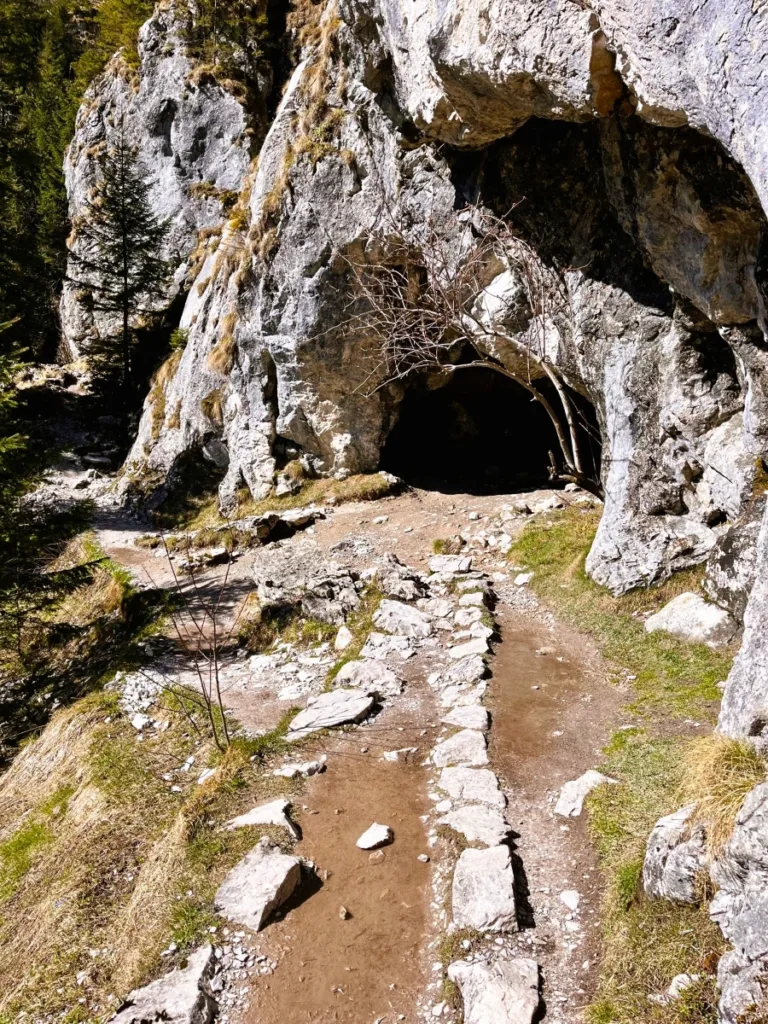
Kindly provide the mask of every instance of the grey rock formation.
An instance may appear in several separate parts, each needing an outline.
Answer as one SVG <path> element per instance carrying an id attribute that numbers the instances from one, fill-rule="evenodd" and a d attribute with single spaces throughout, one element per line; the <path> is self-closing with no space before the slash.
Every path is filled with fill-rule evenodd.
<path id="1" fill-rule="evenodd" d="M 190 954 L 185 969 L 177 969 L 128 995 L 121 1009 L 112 1019 L 117 1024 L 153 1024 L 160 1021 L 170 1024 L 208 1024 L 216 1017 L 217 1005 L 207 987 L 214 973 L 215 963 L 212 946 L 206 945 Z"/>
<path id="2" fill-rule="evenodd" d="M 719 537 L 708 558 L 706 575 L 703 584 L 705 592 L 710 599 L 726 610 L 739 625 L 743 624 L 746 608 L 755 578 L 758 536 L 765 508 L 765 500 L 761 498 L 750 503 L 744 513 Z"/>
<path id="3" fill-rule="evenodd" d="M 289 897 L 301 882 L 301 865 L 299 859 L 282 853 L 280 849 L 265 836 L 226 876 L 215 895 L 214 908 L 230 921 L 258 932 L 266 925 L 270 917 Z"/>
<path id="4" fill-rule="evenodd" d="M 357 575 L 342 565 L 321 558 L 317 546 L 307 539 L 305 543 L 259 551 L 253 561 L 253 575 L 256 593 L 262 609 L 299 607 L 304 616 L 338 626 L 343 623 L 348 613 L 358 606 L 359 600 L 355 586 Z"/>
<path id="5" fill-rule="evenodd" d="M 458 985 L 462 995 L 465 1024 L 532 1024 L 538 1014 L 540 1003 L 540 980 L 538 963 L 528 959 L 500 960 L 491 963 L 456 961 L 448 967 L 448 977 Z"/>
<path id="6" fill-rule="evenodd" d="M 694 808 L 689 806 L 660 819 L 656 824 L 648 840 L 643 868 L 643 885 L 647 896 L 683 903 L 695 903 L 700 899 L 701 893 L 698 883 L 707 863 L 704 831 L 699 827 L 691 827 L 688 823 Z"/>
<path id="7" fill-rule="evenodd" d="M 762 742 L 768 740 L 768 630 L 766 626 L 768 619 L 768 511 L 764 514 L 757 544 L 754 567 L 754 580 L 744 618 L 744 633 L 742 645 L 730 674 L 723 698 L 718 724 L 720 731 L 730 736 L 751 736 Z"/>
<path id="8" fill-rule="evenodd" d="M 424 639 L 432 635 L 433 629 L 431 618 L 417 608 L 398 601 L 384 599 L 374 615 L 374 622 L 379 628 L 395 635 L 407 637 L 411 639 Z"/>
<path id="9" fill-rule="evenodd" d="M 746 1010 L 764 999 L 761 982 L 768 967 L 768 782 L 755 788 L 746 798 L 737 818 L 733 834 L 722 853 L 711 867 L 711 876 L 718 890 L 710 906 L 710 913 L 734 948 L 721 962 L 717 978 L 721 990 L 720 1021 L 735 1024 Z"/>
<path id="10" fill-rule="evenodd" d="M 248 121 L 242 101 L 207 76 L 198 79 L 182 38 L 174 3 L 160 6 L 139 33 L 140 68 L 134 75 L 118 55 L 89 88 L 78 114 L 74 138 L 66 157 L 64 170 L 74 231 L 70 244 L 78 251 L 77 224 L 87 213 L 87 200 L 100 175 L 99 160 L 122 125 L 128 145 L 135 146 L 152 186 L 151 199 L 154 214 L 171 225 L 165 249 L 175 263 L 173 278 L 159 308 L 167 306 L 194 282 L 206 244 L 213 246 L 226 219 L 224 206 L 239 194 L 250 162 Z M 65 283 L 61 304 L 62 331 L 68 355 L 75 359 L 89 340 L 105 327 L 104 313 L 93 312 L 77 284 Z"/>
<path id="11" fill-rule="evenodd" d="M 645 622 L 645 630 L 650 633 L 660 631 L 666 632 L 690 642 L 703 643 L 713 647 L 721 646 L 730 642 L 736 633 L 736 624 L 727 611 L 706 601 L 698 594 L 687 592 L 675 597 L 656 613 L 650 616 Z"/>
<path id="12" fill-rule="evenodd" d="M 513 870 L 509 848 L 505 846 L 494 846 L 483 850 L 470 848 L 463 851 L 456 865 L 452 887 L 452 919 L 457 928 L 473 928 L 481 932 L 503 932 L 517 929 L 517 925 Z"/>
<path id="13" fill-rule="evenodd" d="M 394 672 L 383 663 L 372 659 L 348 661 L 336 675 L 333 685 L 337 687 L 358 688 L 370 693 L 375 693 L 380 697 L 395 696 L 403 690 L 403 683 Z"/>

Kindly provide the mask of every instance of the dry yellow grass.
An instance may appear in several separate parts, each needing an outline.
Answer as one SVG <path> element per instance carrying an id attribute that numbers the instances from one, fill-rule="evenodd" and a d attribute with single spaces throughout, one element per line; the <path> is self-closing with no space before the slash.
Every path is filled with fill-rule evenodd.
<path id="1" fill-rule="evenodd" d="M 767 764 L 749 741 L 729 738 L 716 733 L 690 743 L 684 759 L 681 789 L 681 802 L 695 805 L 694 820 L 705 826 L 709 852 L 715 856 L 721 852 L 732 833 L 736 818 L 746 796 L 753 788 L 766 780 Z"/>
<path id="2" fill-rule="evenodd" d="M 218 428 L 223 427 L 223 413 L 222 394 L 221 389 L 217 389 L 202 399 L 201 404 L 202 411 L 213 425 Z"/>
<path id="3" fill-rule="evenodd" d="M 236 347 L 236 343 L 233 334 L 225 332 L 214 346 L 209 354 L 207 362 L 210 369 L 222 376 L 227 376 L 231 371 L 234 365 Z"/>
<path id="4" fill-rule="evenodd" d="M 203 787 L 196 784 L 197 770 L 216 759 L 211 741 L 196 734 L 168 694 L 155 714 L 168 719 L 168 729 L 140 738 L 122 714 L 115 694 L 92 695 L 56 715 L 40 737 L 25 748 L 0 782 L 0 1015 L 60 1016 L 80 1020 L 108 1017 L 121 997 L 182 958 L 186 949 L 200 942 L 212 918 L 212 897 L 224 873 L 259 839 L 258 830 L 220 831 L 222 822 L 264 796 L 288 792 L 295 785 L 272 777 L 259 760 L 280 749 L 280 737 L 260 737 L 258 747 L 239 743 L 220 760 L 216 773 Z M 164 777 L 192 754 L 196 770 L 172 776 L 178 793 Z M 159 955 L 172 939 L 180 945 L 177 960 Z"/>

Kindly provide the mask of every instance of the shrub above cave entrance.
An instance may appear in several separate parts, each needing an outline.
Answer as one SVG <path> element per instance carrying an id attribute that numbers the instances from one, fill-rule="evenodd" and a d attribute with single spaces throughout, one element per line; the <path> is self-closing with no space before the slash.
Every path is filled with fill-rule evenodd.
<path id="1" fill-rule="evenodd" d="M 400 408 L 398 419 L 382 451 L 381 468 L 394 473 L 413 485 L 425 488 L 468 493 L 506 493 L 549 485 L 549 453 L 558 451 L 558 441 L 551 421 L 544 409 L 522 386 L 492 370 L 473 368 L 455 374 L 445 386 L 435 390 L 413 387 L 408 390 Z"/>

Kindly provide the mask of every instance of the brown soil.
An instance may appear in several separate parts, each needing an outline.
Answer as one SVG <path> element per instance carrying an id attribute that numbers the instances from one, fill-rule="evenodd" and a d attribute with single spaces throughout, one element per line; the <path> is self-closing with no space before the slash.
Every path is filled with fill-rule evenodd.
<path id="1" fill-rule="evenodd" d="M 390 731 L 397 728 L 392 722 L 325 740 L 330 762 L 327 772 L 312 779 L 305 800 L 305 811 L 296 814 L 304 833 L 296 852 L 314 862 L 323 887 L 264 932 L 259 948 L 279 963 L 273 976 L 257 979 L 251 993 L 251 1006 L 244 1019 L 250 1024 L 304 1024 L 309 1021 L 372 1024 L 375 1019 L 415 1021 L 414 1008 L 426 985 L 425 947 L 428 924 L 428 897 L 431 866 L 416 859 L 427 850 L 423 823 L 419 819 L 428 809 L 425 768 L 382 761 L 382 751 L 399 744 Z M 355 847 L 357 839 L 375 821 L 392 827 L 395 841 L 383 849 L 383 860 Z M 417 742 L 410 730 L 399 743 Z M 342 906 L 350 914 L 344 921 L 340 916 Z M 376 733 L 382 735 L 383 743 L 376 742 Z M 368 753 L 360 752 L 370 742 Z"/>
<path id="2" fill-rule="evenodd" d="M 490 750 L 492 766 L 500 776 L 509 798 L 508 818 L 515 832 L 523 946 L 532 944 L 545 973 L 548 1020 L 568 1022 L 582 1021 L 581 1009 L 589 1002 L 596 983 L 596 962 L 599 951 L 599 907 L 602 887 L 595 854 L 587 833 L 585 815 L 568 821 L 552 816 L 553 801 L 561 785 L 600 763 L 602 748 L 618 713 L 619 694 L 607 684 L 599 661 L 579 636 L 558 626 L 556 633 L 539 622 L 503 606 L 498 609 L 503 641 L 494 658 L 490 706 L 493 716 Z M 565 890 L 577 890 L 582 900 L 574 918 L 558 895 Z M 545 647 L 547 654 L 535 653 Z"/>
<path id="3" fill-rule="evenodd" d="M 416 657 L 407 666 L 408 688 L 370 725 L 345 734 L 318 737 L 306 744 L 306 757 L 328 752 L 328 772 L 310 781 L 303 810 L 295 808 L 304 833 L 297 852 L 316 863 L 323 885 L 259 935 L 259 949 L 278 962 L 275 974 L 252 979 L 245 1024 L 416 1022 L 418 1005 L 432 976 L 425 958 L 435 924 L 430 914 L 431 867 L 416 860 L 426 849 L 425 825 L 419 819 L 430 807 L 426 793 L 430 772 L 420 764 L 437 734 L 438 715 Z M 552 803 L 561 784 L 600 764 L 600 751 L 618 717 L 619 693 L 611 688 L 599 659 L 577 634 L 549 627 L 536 613 L 521 614 L 502 600 L 496 610 L 503 636 L 493 659 L 488 705 L 493 714 L 490 757 L 508 792 L 510 823 L 515 832 L 522 932 L 511 942 L 543 965 L 548 1019 L 553 1024 L 577 1024 L 593 990 L 597 972 L 600 878 L 583 818 L 566 822 L 552 817 Z M 323 549 L 350 535 L 364 535 L 378 554 L 393 552 L 407 563 L 424 568 L 435 540 L 483 525 L 467 514 L 492 515 L 517 495 L 480 497 L 413 491 L 395 498 L 340 506 L 313 533 Z M 240 720 L 252 728 L 270 728 L 286 707 L 269 695 L 235 683 L 225 696 Z M 115 529 L 101 534 L 106 551 L 141 576 L 147 568 L 158 583 L 168 585 L 165 562 L 146 549 L 127 548 L 131 538 Z M 396 836 L 380 864 L 354 844 L 374 820 L 392 826 Z M 230 615 L 249 590 L 253 553 L 241 555 L 230 569 L 226 601 Z M 493 573 L 507 566 L 497 550 L 472 551 L 475 567 Z M 415 766 L 381 761 L 382 751 L 419 745 Z M 566 889 L 576 889 L 582 899 L 575 915 L 558 898 Z M 205 573 L 205 585 L 214 589 L 224 576 L 222 568 Z M 500 585 L 501 596 L 513 597 L 515 589 L 509 581 Z M 339 916 L 342 905 L 351 913 L 346 921 Z M 551 654 L 536 655 L 541 647 L 555 648 Z M 383 525 L 371 520 L 387 515 Z"/>

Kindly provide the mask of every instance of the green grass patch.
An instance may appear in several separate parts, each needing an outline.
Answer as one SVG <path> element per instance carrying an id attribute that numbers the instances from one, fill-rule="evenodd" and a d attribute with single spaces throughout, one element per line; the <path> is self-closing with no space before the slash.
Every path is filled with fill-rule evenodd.
<path id="1" fill-rule="evenodd" d="M 721 696 L 716 684 L 726 678 L 732 663 L 733 651 L 711 649 L 705 645 L 688 643 L 663 632 L 648 634 L 641 613 L 656 611 L 681 592 L 698 589 L 703 570 L 695 569 L 680 573 L 664 583 L 615 597 L 588 577 L 584 569 L 584 560 L 593 540 L 599 517 L 595 512 L 569 510 L 530 525 L 511 549 L 509 559 L 535 573 L 530 586 L 562 619 L 593 639 L 606 659 L 636 677 L 632 683 L 635 695 L 632 708 L 640 713 L 705 718 L 712 722 Z"/>
<path id="2" fill-rule="evenodd" d="M 352 642 L 345 650 L 342 655 L 329 669 L 326 679 L 326 690 L 332 689 L 334 680 L 344 666 L 351 661 L 358 659 L 369 634 L 375 630 L 373 618 L 384 596 L 382 592 L 375 584 L 368 586 L 361 596 L 360 603 L 357 609 L 349 616 L 346 624 L 353 636 Z"/>

